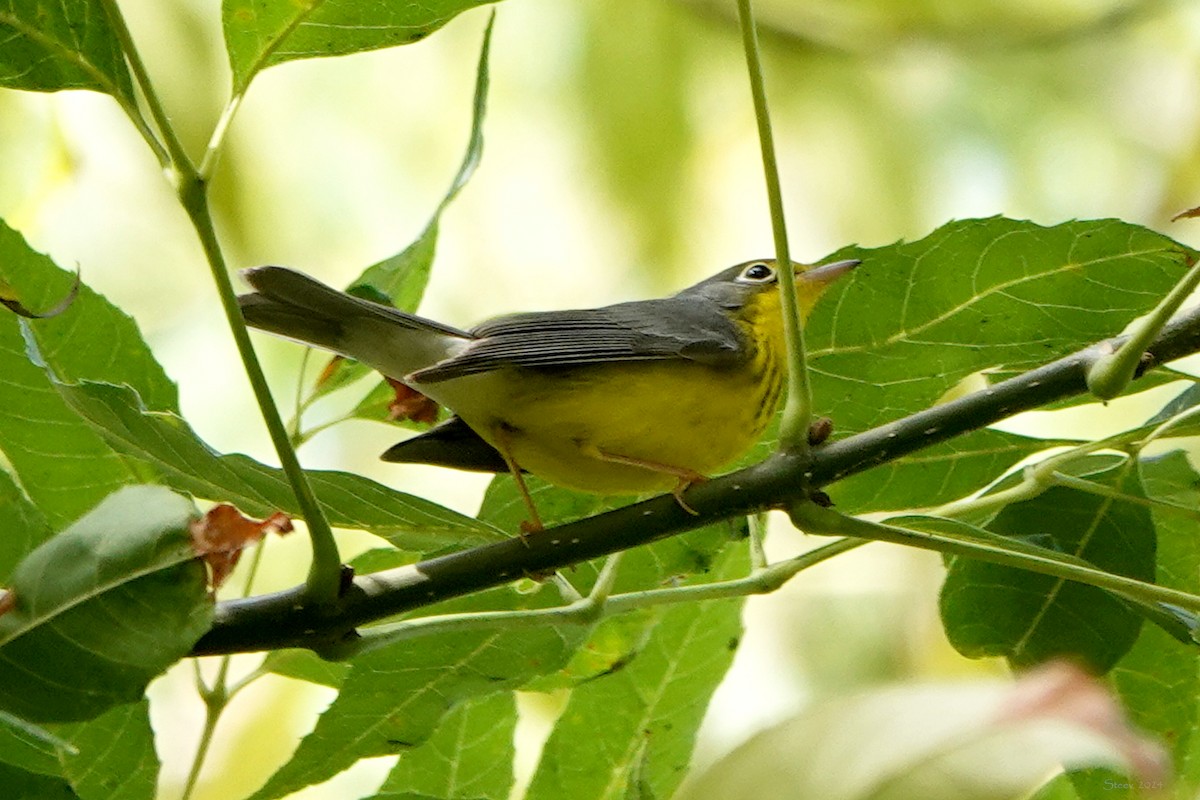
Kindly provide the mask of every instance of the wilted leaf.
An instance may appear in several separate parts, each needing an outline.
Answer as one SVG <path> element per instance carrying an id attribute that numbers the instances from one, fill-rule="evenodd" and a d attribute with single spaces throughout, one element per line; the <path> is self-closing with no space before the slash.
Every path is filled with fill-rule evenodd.
<path id="1" fill-rule="evenodd" d="M 208 565 L 210 577 L 209 582 L 213 591 L 220 587 L 239 561 L 242 552 L 246 547 L 259 541 L 269 533 L 285 534 L 294 530 L 291 521 L 285 514 L 278 512 L 261 521 L 250 519 L 240 514 L 234 506 L 227 504 L 219 504 L 211 509 L 200 519 L 193 521 L 189 527 L 194 552 Z"/>
<path id="2" fill-rule="evenodd" d="M 31 310 L 23 304 L 15 291 L 5 281 L 0 281 L 0 303 L 19 316 L 29 319 L 49 319 L 59 315 L 69 307 L 77 296 L 81 280 L 81 273 L 77 271 L 75 280 L 70 290 L 60 301 L 50 308 L 40 312 Z"/>
<path id="3" fill-rule="evenodd" d="M 392 420 L 404 420 L 426 424 L 432 424 L 437 420 L 439 409 L 437 402 L 406 385 L 392 378 L 385 378 L 386 382 L 392 389 L 394 393 L 392 401 L 388 404 L 388 418 Z"/>

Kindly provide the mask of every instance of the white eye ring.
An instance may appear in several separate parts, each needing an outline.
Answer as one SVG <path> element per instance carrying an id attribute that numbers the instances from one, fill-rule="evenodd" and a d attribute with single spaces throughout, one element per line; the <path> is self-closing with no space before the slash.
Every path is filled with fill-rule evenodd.
<path id="1" fill-rule="evenodd" d="M 776 272 L 771 266 L 764 262 L 755 262 L 746 266 L 737 278 L 739 282 L 759 284 L 764 283 L 768 283 L 776 278 Z"/>

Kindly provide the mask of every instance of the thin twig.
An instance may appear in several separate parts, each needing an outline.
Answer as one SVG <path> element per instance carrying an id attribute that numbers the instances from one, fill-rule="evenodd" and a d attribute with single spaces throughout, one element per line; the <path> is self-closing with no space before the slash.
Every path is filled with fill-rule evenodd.
<path id="1" fill-rule="evenodd" d="M 812 414 L 812 392 L 809 379 L 802 323 L 789 249 L 777 161 L 766 95 L 757 34 L 750 0 L 738 0 L 738 10 L 759 138 L 777 262 L 777 270 L 784 328 L 788 351 L 787 390 L 779 437 L 779 446 L 783 450 L 800 455 L 806 454 L 809 448 L 808 435 Z"/>

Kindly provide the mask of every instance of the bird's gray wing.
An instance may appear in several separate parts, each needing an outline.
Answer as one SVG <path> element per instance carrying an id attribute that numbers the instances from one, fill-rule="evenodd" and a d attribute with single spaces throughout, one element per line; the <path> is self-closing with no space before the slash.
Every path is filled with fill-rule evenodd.
<path id="1" fill-rule="evenodd" d="M 476 338 L 458 354 L 413 373 L 408 377 L 416 383 L 431 383 L 506 367 L 539 368 L 569 367 L 603 363 L 661 360 L 685 360 L 716 366 L 736 363 L 747 347 L 736 325 L 720 312 L 719 305 L 681 297 L 618 304 L 597 309 L 527 313 L 497 318 L 469 331 Z"/>

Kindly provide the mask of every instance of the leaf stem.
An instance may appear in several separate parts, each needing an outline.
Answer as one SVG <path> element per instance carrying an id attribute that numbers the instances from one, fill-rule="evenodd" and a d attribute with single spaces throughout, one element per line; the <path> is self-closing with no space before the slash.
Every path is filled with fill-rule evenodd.
<path id="1" fill-rule="evenodd" d="M 307 407 L 304 393 L 305 383 L 305 375 L 312 349 L 304 347 L 296 381 L 292 419 L 287 424 L 289 435 L 289 440 L 294 448 L 298 449 L 306 440 L 302 426 L 302 416 Z"/>
<path id="2" fill-rule="evenodd" d="M 1119 433 L 1101 440 L 1086 442 L 1062 452 L 1050 456 L 1041 461 L 1024 467 L 1021 482 L 1005 489 L 948 503 L 930 511 L 930 515 L 955 518 L 986 513 L 1013 503 L 1033 499 L 1058 482 L 1057 477 L 1060 467 L 1082 457 L 1101 450 L 1126 448 L 1141 435 L 1140 429 Z"/>
<path id="3" fill-rule="evenodd" d="M 181 795 L 179 800 L 189 800 L 198 784 L 198 778 L 212 743 L 216 727 L 223 709 L 223 703 L 218 706 L 210 702 L 210 695 L 202 693 L 205 704 L 205 721 L 193 760 Z"/>
<path id="4" fill-rule="evenodd" d="M 220 150 L 233 118 L 241 104 L 244 94 L 233 94 L 222 110 L 220 117 L 215 125 L 205 152 L 202 158 L 197 171 L 200 178 L 207 182 L 211 179 L 219 158 Z"/>
<path id="5" fill-rule="evenodd" d="M 789 559 L 751 571 L 746 577 L 710 583 L 637 591 L 608 596 L 616 575 L 617 553 L 606 562 L 591 593 L 578 601 L 554 608 L 474 612 L 423 617 L 373 627 L 352 645 L 352 652 L 338 651 L 337 658 L 347 657 L 426 635 L 516 627 L 537 627 L 555 623 L 572 622 L 591 625 L 608 617 L 657 606 L 737 598 L 773 592 L 801 571 L 868 543 L 862 539 L 843 538 Z"/>
<path id="6" fill-rule="evenodd" d="M 198 660 L 193 660 L 198 693 L 205 704 L 205 722 L 180 800 L 189 800 L 195 788 L 209 750 L 220 716 L 236 694 L 251 683 L 266 673 L 260 667 L 233 684 L 228 684 L 228 676 L 232 655 L 223 655 L 220 660 L 217 675 L 211 687 L 205 684 L 201 675 Z M 248 567 L 242 593 L 244 597 L 249 597 L 262 560 L 266 542 L 264 537 L 255 549 Z"/>
<path id="7" fill-rule="evenodd" d="M 1132 495 L 1115 488 L 1091 481 L 1059 472 L 1055 472 L 1052 476 L 1052 481 L 1057 484 L 1084 492 L 1146 507 L 1151 509 L 1179 515 L 1195 521 L 1200 521 L 1200 510 L 1165 502 L 1142 496 Z"/>
<path id="8" fill-rule="evenodd" d="M 119 8 L 115 0 L 101 0 L 119 44 L 141 93 L 147 108 L 162 138 L 154 137 L 141 114 L 136 110 L 121 104 L 164 168 L 170 172 L 176 181 L 181 174 L 192 171 L 192 164 L 174 130 L 159 97 L 153 87 L 146 69 Z"/>
<path id="9" fill-rule="evenodd" d="M 1124 391 L 1133 378 L 1149 345 L 1200 283 L 1200 261 L 1191 263 L 1189 270 L 1149 314 L 1136 322 L 1131 328 L 1128 339 L 1113 352 L 1101 356 L 1089 369 L 1087 375 L 1087 384 L 1091 393 L 1103 400 L 1113 399 Z"/>
<path id="10" fill-rule="evenodd" d="M 206 184 L 193 173 L 180 187 L 179 197 L 197 232 L 206 255 L 225 315 L 254 394 L 283 470 L 295 494 L 307 524 L 312 546 L 312 561 L 306 583 L 307 599 L 320 605 L 331 605 L 337 597 L 341 571 L 341 563 L 332 531 L 291 444 L 286 427 L 272 398 L 263 370 L 252 345 L 220 247 L 207 202 Z"/>
<path id="11" fill-rule="evenodd" d="M 1142 449 L 1151 442 L 1159 438 L 1165 437 L 1167 433 L 1173 429 L 1193 420 L 1200 416 L 1200 408 L 1192 408 L 1173 416 L 1164 421 L 1148 434 L 1134 444 L 1135 448 Z"/>
<path id="12" fill-rule="evenodd" d="M 785 336 L 788 350 L 787 391 L 779 438 L 780 449 L 801 455 L 809 452 L 808 431 L 811 423 L 812 392 L 808 374 L 803 328 L 790 256 L 776 154 L 765 89 L 758 39 L 750 0 L 738 0 L 738 12 L 758 131 L 777 262 Z"/>
<path id="13" fill-rule="evenodd" d="M 1082 560 L 1005 537 L 994 535 L 971 538 L 869 521 L 845 515 L 807 501 L 796 504 L 791 510 L 792 522 L 807 533 L 853 537 L 873 541 L 881 541 L 968 557 L 1082 583 L 1111 591 L 1139 602 L 1148 604 L 1169 603 L 1194 611 L 1200 611 L 1200 596 L 1107 572 L 1089 565 Z M 955 526 L 970 528 L 966 523 L 954 521 Z"/>
<path id="14" fill-rule="evenodd" d="M 313 550 L 313 559 L 307 581 L 307 599 L 321 605 L 332 604 L 337 597 L 341 566 L 332 532 L 289 441 L 286 429 L 275 405 L 240 311 L 208 205 L 207 183 L 188 157 L 174 131 L 149 77 L 115 0 L 101 0 L 152 117 L 162 136 L 170 161 L 168 167 L 177 195 L 199 238 L 240 356 L 281 464 L 307 521 Z"/>
<path id="15" fill-rule="evenodd" d="M 748 516 L 749 546 L 749 558 L 752 571 L 768 567 L 768 560 L 765 550 L 765 539 L 767 528 L 767 513 L 759 512 Z"/>

